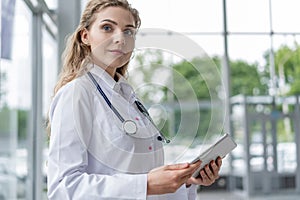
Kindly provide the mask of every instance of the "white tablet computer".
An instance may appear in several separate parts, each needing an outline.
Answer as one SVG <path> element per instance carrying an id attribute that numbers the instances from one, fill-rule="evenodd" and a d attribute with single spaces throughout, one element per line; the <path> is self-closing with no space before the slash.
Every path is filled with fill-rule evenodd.
<path id="1" fill-rule="evenodd" d="M 194 172 L 193 177 L 197 177 L 198 176 L 201 169 L 206 165 L 210 163 L 210 161 L 215 160 L 220 156 L 222 158 L 223 158 L 237 146 L 237 145 L 233 140 L 228 134 L 225 134 L 224 136 L 220 138 L 217 142 L 212 145 L 197 157 L 190 163 L 194 163 L 198 161 L 199 160 L 203 161 L 202 162 L 199 168 Z"/>

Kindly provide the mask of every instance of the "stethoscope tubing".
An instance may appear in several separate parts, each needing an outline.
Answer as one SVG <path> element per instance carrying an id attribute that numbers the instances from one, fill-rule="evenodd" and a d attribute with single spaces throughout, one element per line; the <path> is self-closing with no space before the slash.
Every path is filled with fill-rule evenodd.
<path id="1" fill-rule="evenodd" d="M 121 122 L 123 126 L 123 128 L 126 134 L 131 135 L 132 135 L 136 134 L 137 128 L 137 126 L 135 122 L 131 120 L 125 120 L 118 111 L 112 104 L 98 83 L 90 72 L 87 72 L 88 75 L 96 87 L 99 92 L 106 102 L 107 104 L 114 113 L 119 119 Z M 154 123 L 145 107 L 139 101 L 135 100 L 135 103 L 140 112 L 148 119 L 154 128 L 158 131 L 159 135 L 157 138 L 160 141 L 164 141 L 162 142 L 168 143 L 171 141 L 165 137 L 159 130 Z M 130 127 L 130 130 L 126 130 L 126 127 Z"/>
<path id="2" fill-rule="evenodd" d="M 97 89 L 108 105 L 114 113 L 120 120 L 123 124 L 125 121 L 125 120 L 120 114 L 117 110 L 112 104 L 100 86 L 90 72 L 87 72 L 88 76 L 90 77 Z"/>

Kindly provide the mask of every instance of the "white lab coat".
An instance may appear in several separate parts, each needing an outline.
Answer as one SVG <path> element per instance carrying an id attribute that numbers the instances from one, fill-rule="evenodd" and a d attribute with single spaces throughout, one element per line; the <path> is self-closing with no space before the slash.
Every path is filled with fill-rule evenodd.
<path id="1" fill-rule="evenodd" d="M 48 168 L 48 196 L 49 200 L 78 200 L 96 200 L 103 199 L 112 200 L 116 199 L 163 200 L 187 200 L 196 199 L 196 187 L 193 186 L 187 189 L 184 185 L 172 194 L 147 196 L 147 174 L 151 169 L 163 165 L 163 146 L 161 142 L 156 139 L 157 133 L 146 118 L 139 112 L 134 103 L 136 97 L 133 90 L 123 77 L 117 82 L 107 74 L 104 70 L 95 65 L 90 71 L 114 106 L 125 119 L 133 119 L 138 125 L 138 132 L 133 136 L 129 136 L 122 131 L 122 124 L 106 103 L 88 76 L 84 75 L 70 82 L 61 88 L 55 96 L 50 107 L 49 115 L 51 124 L 51 132 L 49 149 Z"/>

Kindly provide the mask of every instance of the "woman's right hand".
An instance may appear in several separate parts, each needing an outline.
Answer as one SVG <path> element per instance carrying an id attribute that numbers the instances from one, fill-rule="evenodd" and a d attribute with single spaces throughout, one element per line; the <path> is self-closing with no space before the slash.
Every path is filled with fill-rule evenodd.
<path id="1" fill-rule="evenodd" d="M 153 169 L 148 173 L 147 182 L 147 195 L 153 195 L 170 193 L 174 193 L 179 187 L 187 182 L 187 181 L 201 164 L 201 160 L 193 164 L 186 163 L 180 164 L 167 165 Z"/>

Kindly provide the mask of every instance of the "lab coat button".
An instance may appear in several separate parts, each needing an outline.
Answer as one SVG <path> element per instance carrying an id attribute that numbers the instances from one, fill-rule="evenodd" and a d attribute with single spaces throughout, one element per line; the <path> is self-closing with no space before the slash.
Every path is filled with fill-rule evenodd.
<path id="1" fill-rule="evenodd" d="M 119 84 L 115 84 L 114 89 L 117 93 L 118 92 L 120 91 L 120 85 Z"/>

